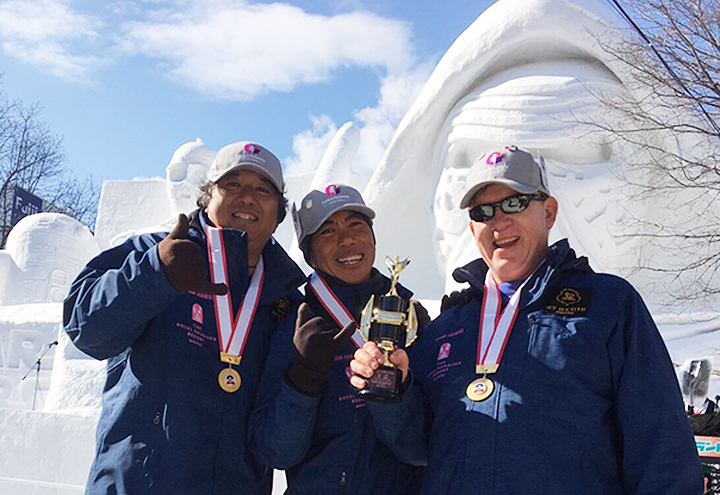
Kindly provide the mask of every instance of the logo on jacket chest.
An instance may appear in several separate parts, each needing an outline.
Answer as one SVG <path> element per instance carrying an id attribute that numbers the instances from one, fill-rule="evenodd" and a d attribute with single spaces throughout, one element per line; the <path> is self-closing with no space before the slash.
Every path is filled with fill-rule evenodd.
<path id="1" fill-rule="evenodd" d="M 462 365 L 462 356 L 459 355 L 451 357 L 453 346 L 453 342 L 459 346 L 463 343 L 455 341 L 457 337 L 465 335 L 465 328 L 460 328 L 451 332 L 439 336 L 435 340 L 441 342 L 438 349 L 436 357 L 436 363 L 434 368 L 427 375 L 428 379 L 434 382 L 446 377 L 448 373 Z"/>
<path id="2" fill-rule="evenodd" d="M 191 315 L 193 321 L 201 325 L 203 324 L 204 317 L 204 313 L 203 309 L 201 305 L 196 303 L 192 307 L 192 311 Z"/>
<path id="3" fill-rule="evenodd" d="M 189 307 L 189 314 L 185 313 L 186 316 L 178 319 L 176 326 L 183 336 L 186 342 L 196 347 L 203 348 L 211 344 L 216 347 L 217 345 L 217 335 L 213 332 L 206 331 L 205 325 L 207 308 L 200 302 L 194 302 Z"/>
<path id="4" fill-rule="evenodd" d="M 546 295 L 543 302 L 543 313 L 550 314 L 555 314 L 561 316 L 584 316 L 587 312 L 591 303 L 593 288 L 550 287 L 546 291 Z"/>

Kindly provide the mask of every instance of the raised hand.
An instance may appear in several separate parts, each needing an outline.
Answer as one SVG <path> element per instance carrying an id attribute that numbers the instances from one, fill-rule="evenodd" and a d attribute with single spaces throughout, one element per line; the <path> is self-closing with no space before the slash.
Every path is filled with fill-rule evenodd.
<path id="1" fill-rule="evenodd" d="M 158 244 L 158 253 L 163 270 L 168 280 L 176 290 L 183 293 L 190 291 L 213 295 L 223 295 L 227 293 L 229 288 L 224 284 L 213 284 L 206 280 L 207 274 L 206 263 L 200 252 L 200 246 L 187 238 L 189 229 L 189 221 L 186 215 L 180 214 L 178 218 L 178 222 L 171 233 Z"/>
<path id="2" fill-rule="evenodd" d="M 327 381 L 327 376 L 333 363 L 336 354 L 356 329 L 356 322 L 351 322 L 339 331 L 322 317 L 314 316 L 306 302 L 299 305 L 293 341 L 296 352 L 293 361 L 287 370 L 286 377 L 295 388 L 308 395 L 317 396 L 321 394 Z"/>

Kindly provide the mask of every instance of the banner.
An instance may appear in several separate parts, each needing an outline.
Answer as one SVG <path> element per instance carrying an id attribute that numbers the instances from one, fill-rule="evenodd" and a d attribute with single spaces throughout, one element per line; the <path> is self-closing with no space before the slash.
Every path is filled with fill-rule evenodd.
<path id="1" fill-rule="evenodd" d="M 11 226 L 15 226 L 20 220 L 26 216 L 37 213 L 42 212 L 43 201 L 42 199 L 23 189 L 17 186 L 14 186 L 14 194 L 12 202 L 11 222 Z"/>

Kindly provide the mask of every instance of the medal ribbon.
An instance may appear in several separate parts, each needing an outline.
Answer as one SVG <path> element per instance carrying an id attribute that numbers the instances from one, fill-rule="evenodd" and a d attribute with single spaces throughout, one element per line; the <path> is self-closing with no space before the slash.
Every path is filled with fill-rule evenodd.
<path id="1" fill-rule="evenodd" d="M 264 279 L 264 262 L 261 256 L 250 281 L 250 285 L 243 299 L 237 316 L 237 320 L 233 321 L 232 307 L 228 281 L 226 258 L 222 233 L 222 228 L 207 226 L 208 250 L 210 261 L 212 282 L 217 284 L 224 283 L 228 286 L 228 293 L 224 295 L 217 295 L 213 296 L 216 315 L 221 361 L 236 365 L 240 363 L 241 358 L 258 305 Z"/>
<path id="2" fill-rule="evenodd" d="M 352 316 L 325 281 L 316 271 L 311 276 L 308 284 L 318 299 L 326 310 L 333 318 L 338 325 L 343 328 L 348 324 L 355 321 Z M 364 340 L 357 329 L 350 338 L 358 348 L 362 348 L 364 344 Z"/>
<path id="3" fill-rule="evenodd" d="M 505 309 L 501 312 L 501 297 L 499 289 L 489 270 L 485 280 L 479 332 L 476 365 L 476 374 L 491 374 L 497 371 L 503 353 L 515 320 L 519 311 L 519 304 L 521 292 L 525 282 L 518 288 L 510 299 Z"/>

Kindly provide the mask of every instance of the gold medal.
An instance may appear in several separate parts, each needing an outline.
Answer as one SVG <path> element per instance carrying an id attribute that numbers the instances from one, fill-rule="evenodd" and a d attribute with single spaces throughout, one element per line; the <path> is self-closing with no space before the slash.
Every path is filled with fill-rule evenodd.
<path id="1" fill-rule="evenodd" d="M 218 381 L 220 386 L 225 392 L 230 393 L 234 393 L 240 388 L 241 384 L 241 378 L 239 374 L 236 370 L 231 367 L 227 367 L 222 369 L 218 376 Z"/>
<path id="2" fill-rule="evenodd" d="M 466 394 L 469 399 L 476 402 L 483 401 L 491 395 L 494 389 L 494 382 L 490 379 L 486 377 L 482 377 L 475 380 L 469 384 L 466 390 Z"/>

